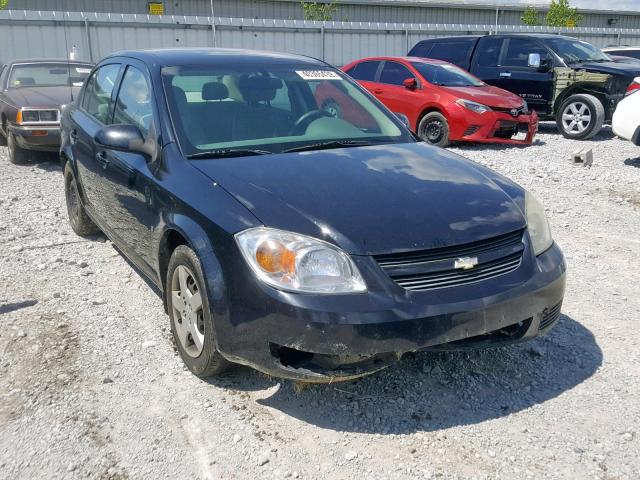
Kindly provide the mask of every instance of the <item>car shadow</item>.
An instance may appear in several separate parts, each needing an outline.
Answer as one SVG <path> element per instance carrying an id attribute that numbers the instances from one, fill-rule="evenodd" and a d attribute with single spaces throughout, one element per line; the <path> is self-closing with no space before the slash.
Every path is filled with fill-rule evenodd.
<path id="1" fill-rule="evenodd" d="M 624 159 L 624 164 L 628 166 L 639 168 L 640 168 L 640 157 L 636 158 L 629 158 L 625 160 Z"/>
<path id="2" fill-rule="evenodd" d="M 548 335 L 529 342 L 507 347 L 466 352 L 423 352 L 403 357 L 401 362 L 379 373 L 353 382 L 307 386 L 296 393 L 295 385 L 240 368 L 208 383 L 238 391 L 252 391 L 276 388 L 273 394 L 257 402 L 303 421 L 323 428 L 342 431 L 388 434 L 401 434 L 419 431 L 435 431 L 456 426 L 475 424 L 509 415 L 551 400 L 582 383 L 594 374 L 602 363 L 603 355 L 591 331 L 564 314 L 558 324 Z"/>

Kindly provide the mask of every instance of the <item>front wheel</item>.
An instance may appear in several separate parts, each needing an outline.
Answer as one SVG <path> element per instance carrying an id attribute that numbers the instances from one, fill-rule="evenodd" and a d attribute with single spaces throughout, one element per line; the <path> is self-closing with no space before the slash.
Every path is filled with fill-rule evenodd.
<path id="1" fill-rule="evenodd" d="M 9 161 L 13 164 L 20 165 L 27 163 L 29 159 L 28 152 L 17 145 L 14 134 L 8 131 L 7 141 L 8 153 L 8 157 Z"/>
<path id="2" fill-rule="evenodd" d="M 605 119 L 605 111 L 601 101 L 596 96 L 585 94 L 578 94 L 568 97 L 562 104 L 558 112 L 556 120 L 557 125 L 563 136 L 570 139 L 583 140 L 591 138 L 600 132 Z"/>
<path id="3" fill-rule="evenodd" d="M 419 124 L 417 133 L 421 140 L 432 145 L 440 147 L 446 147 L 449 143 L 449 127 L 446 118 L 440 112 L 430 112 L 423 117 Z"/>
<path id="4" fill-rule="evenodd" d="M 177 348 L 183 361 L 190 371 L 199 377 L 204 378 L 216 375 L 224 371 L 229 364 L 218 351 L 213 329 L 213 315 L 210 308 L 201 264 L 195 252 L 185 245 L 180 245 L 174 251 L 169 262 L 165 290 L 172 331 Z"/>

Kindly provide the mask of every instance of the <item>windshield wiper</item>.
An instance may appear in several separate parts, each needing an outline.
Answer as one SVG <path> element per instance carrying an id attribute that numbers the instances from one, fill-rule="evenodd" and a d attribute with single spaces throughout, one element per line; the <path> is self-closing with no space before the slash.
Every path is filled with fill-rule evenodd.
<path id="1" fill-rule="evenodd" d="M 189 159 L 222 158 L 262 155 L 272 154 L 273 152 L 265 150 L 253 149 L 219 149 L 215 150 L 205 151 L 187 155 L 186 158 Z"/>
<path id="2" fill-rule="evenodd" d="M 338 148 L 345 148 L 352 147 L 373 145 L 374 143 L 370 141 L 360 140 L 344 140 L 342 141 L 330 141 L 311 144 L 293 148 L 285 150 L 281 153 L 286 153 L 318 150 Z"/>

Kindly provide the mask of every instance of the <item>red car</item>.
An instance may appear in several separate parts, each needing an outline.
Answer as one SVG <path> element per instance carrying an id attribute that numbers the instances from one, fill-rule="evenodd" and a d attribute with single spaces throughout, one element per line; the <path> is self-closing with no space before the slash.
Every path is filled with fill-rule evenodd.
<path id="1" fill-rule="evenodd" d="M 500 88 L 489 86 L 474 76 L 454 65 L 442 61 L 410 57 L 377 57 L 361 59 L 344 66 L 343 70 L 374 95 L 393 112 L 402 114 L 408 118 L 411 129 L 424 141 L 439 146 L 445 146 L 454 141 L 519 144 L 531 144 L 538 128 L 538 115 L 534 112 L 529 112 L 526 102 L 518 96 Z M 316 92 L 316 97 L 322 96 L 321 108 L 334 115 L 340 115 L 342 110 L 346 112 L 351 110 L 340 104 L 341 98 L 333 98 L 326 92 Z"/>

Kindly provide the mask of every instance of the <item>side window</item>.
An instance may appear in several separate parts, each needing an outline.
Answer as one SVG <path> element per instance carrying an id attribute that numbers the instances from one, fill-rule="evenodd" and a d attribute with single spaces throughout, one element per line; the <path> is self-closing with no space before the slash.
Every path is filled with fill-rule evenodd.
<path id="1" fill-rule="evenodd" d="M 111 95 L 117 79 L 120 68 L 120 64 L 110 64 L 101 67 L 93 73 L 87 83 L 82 100 L 82 108 L 90 115 L 100 122 L 104 124 L 108 123 L 108 119 L 111 102 Z"/>
<path id="2" fill-rule="evenodd" d="M 420 57 L 425 58 L 429 58 L 430 53 L 433 48 L 433 42 L 420 42 L 409 52 L 409 56 Z"/>
<path id="3" fill-rule="evenodd" d="M 357 80 L 370 81 L 375 81 L 375 76 L 379 66 L 380 62 L 378 61 L 366 61 L 359 63 L 348 72 L 347 73 L 353 78 Z"/>
<path id="4" fill-rule="evenodd" d="M 505 55 L 501 63 L 503 66 L 512 67 L 528 67 L 528 56 L 532 53 L 538 53 L 543 57 L 548 53 L 544 48 L 534 41 L 524 38 L 510 38 Z"/>
<path id="5" fill-rule="evenodd" d="M 476 61 L 478 66 L 485 67 L 497 67 L 499 63 L 501 49 L 505 40 L 504 38 L 497 38 L 489 36 L 481 39 L 477 48 L 477 57 Z"/>
<path id="6" fill-rule="evenodd" d="M 406 66 L 396 62 L 390 61 L 386 61 L 380 76 L 380 83 L 402 86 L 403 85 L 403 81 L 409 78 L 416 78 L 413 74 Z"/>
<path id="7" fill-rule="evenodd" d="M 433 44 L 433 48 L 429 54 L 429 58 L 447 61 L 463 67 L 468 67 L 469 59 L 474 42 L 464 41 L 456 41 L 452 42 L 437 42 Z"/>
<path id="8" fill-rule="evenodd" d="M 136 125 L 145 136 L 148 132 L 153 119 L 153 111 L 151 101 L 150 88 L 145 76 L 142 72 L 133 66 L 129 66 L 125 73 L 119 90 L 114 113 L 114 123 L 119 124 Z"/>
<path id="9" fill-rule="evenodd" d="M 282 80 L 282 86 L 276 90 L 275 96 L 269 103 L 270 107 L 274 107 L 287 112 L 291 112 L 292 108 L 290 96 L 288 86 L 286 82 Z"/>

